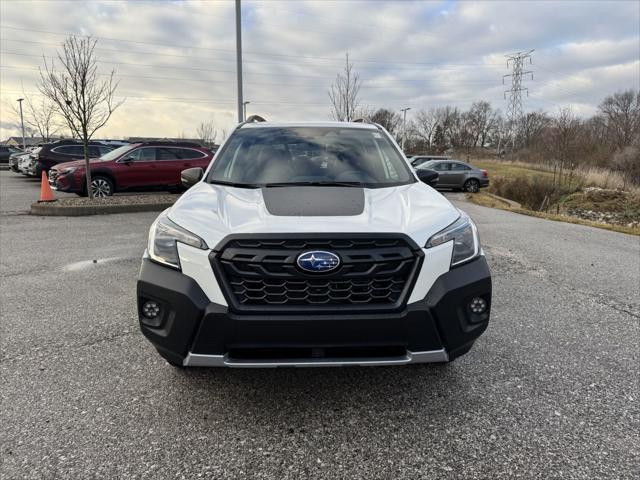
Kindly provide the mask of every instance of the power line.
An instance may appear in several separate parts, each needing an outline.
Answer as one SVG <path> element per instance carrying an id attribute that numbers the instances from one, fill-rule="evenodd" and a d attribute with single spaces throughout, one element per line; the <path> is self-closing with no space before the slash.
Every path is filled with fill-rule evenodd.
<path id="1" fill-rule="evenodd" d="M 178 54 L 174 54 L 155 52 L 139 51 L 124 49 L 111 49 L 98 47 L 95 51 L 113 52 L 149 56 L 170 57 L 174 58 L 200 60 L 208 62 L 215 61 L 230 62 L 235 62 L 235 59 L 203 57 L 197 56 Z M 280 66 L 285 65 L 297 67 L 306 67 L 305 65 L 284 61 L 264 61 L 247 59 L 243 59 L 243 63 L 252 64 L 256 64 L 275 65 Z M 451 69 L 466 66 L 461 64 L 436 64 L 437 70 L 433 69 L 427 72 L 421 73 L 421 75 L 432 74 L 441 76 L 443 70 Z M 328 78 L 323 75 L 306 75 L 283 73 L 267 73 L 249 72 L 258 75 L 297 76 L 303 78 Z M 0 41 L 5 42 L 27 43 L 34 44 L 43 45 L 51 47 L 49 42 L 26 41 L 2 38 Z M 198 69 L 191 67 L 187 67 L 168 65 L 162 65 L 161 67 L 168 67 L 176 69 L 202 70 L 206 71 L 235 72 L 230 70 L 225 71 L 214 69 Z M 358 70 L 363 71 L 370 71 L 374 72 L 385 68 L 382 66 L 375 67 L 369 66 L 359 67 Z M 314 64 L 312 68 L 329 68 L 334 69 L 333 65 Z M 394 67 L 394 71 L 400 71 L 402 67 Z M 407 69 L 423 68 L 423 67 L 403 67 Z M 484 67 L 493 68 L 493 64 L 488 64 Z M 120 63 L 124 64 L 124 62 L 110 62 L 102 61 L 105 63 Z M 476 68 L 476 64 L 469 64 L 468 66 Z M 331 78 L 335 79 L 333 72 Z M 33 55 L 40 57 L 42 55 Z"/>
<path id="2" fill-rule="evenodd" d="M 202 47 L 190 45 L 169 44 L 122 39 L 111 37 L 107 37 L 96 35 L 84 35 L 67 32 L 56 32 L 3 25 L 0 25 L 0 28 L 7 29 L 48 34 L 63 36 L 81 37 L 85 38 L 89 36 L 96 39 L 120 42 L 167 47 L 172 48 L 193 49 L 211 51 L 219 51 L 225 53 L 235 53 L 235 50 L 206 47 Z M 260 51 L 244 51 L 243 54 L 278 57 L 306 59 L 316 61 L 331 61 L 342 67 L 344 60 L 340 58 L 304 55 L 279 54 Z M 450 66 L 488 66 L 491 64 L 477 64 L 479 63 L 467 64 L 463 63 L 457 64 L 443 64 L 435 62 L 409 62 L 391 61 L 358 59 L 358 63 L 369 63 L 387 65 L 431 66 L 449 65 Z"/>
<path id="3" fill-rule="evenodd" d="M 141 79 L 178 81 L 197 82 L 223 84 L 229 84 L 236 82 L 233 80 L 216 80 L 201 78 L 179 77 L 170 77 L 155 75 L 151 76 L 126 74 L 117 72 L 116 76 L 119 77 Z M 277 83 L 248 81 L 244 83 L 251 85 L 270 86 L 295 86 L 307 88 L 326 88 L 329 84 L 297 83 L 281 82 Z M 422 87 L 417 83 L 424 83 L 424 80 L 407 80 L 403 81 L 395 81 L 387 85 L 363 85 L 361 89 L 388 89 L 401 86 L 406 83 L 412 84 L 416 87 Z M 1 65 L 0 70 L 5 69 L 29 71 L 40 71 L 40 69 L 28 67 L 9 65 Z M 491 82 L 473 82 L 471 83 L 455 83 L 447 85 L 464 86 L 489 86 L 494 84 Z M 110 73 L 97 72 L 99 76 L 110 76 Z M 148 67 L 157 67 L 162 68 L 161 66 L 145 65 Z M 448 84 L 437 83 L 438 86 L 444 86 Z M 118 62 L 97 62 L 109 64 Z M 0 53 L 8 53 L 1 50 Z M 44 57 L 48 59 L 54 57 Z"/>

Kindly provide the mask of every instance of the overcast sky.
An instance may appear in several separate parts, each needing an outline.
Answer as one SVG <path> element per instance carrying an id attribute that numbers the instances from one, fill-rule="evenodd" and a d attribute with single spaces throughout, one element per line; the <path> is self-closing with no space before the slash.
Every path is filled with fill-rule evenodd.
<path id="1" fill-rule="evenodd" d="M 411 107 L 410 115 L 420 108 L 449 104 L 466 109 L 473 100 L 483 99 L 504 110 L 502 76 L 508 73 L 504 54 L 533 48 L 533 79 L 525 82 L 530 94 L 524 101 L 525 110 L 556 110 L 569 104 L 579 115 L 591 115 L 605 95 L 624 89 L 640 87 L 640 1 L 492 1 L 474 2 L 454 1 L 243 1 L 244 89 L 249 111 L 276 120 L 325 120 L 331 115 L 327 92 L 341 67 L 347 51 L 363 81 L 361 96 L 363 106 L 396 108 Z M 21 96 L 22 84 L 27 94 L 37 93 L 36 82 L 43 55 L 52 57 L 67 34 L 92 35 L 99 38 L 98 53 L 101 73 L 115 69 L 120 82 L 118 95 L 127 99 L 98 136 L 106 139 L 133 136 L 194 136 L 198 123 L 212 119 L 220 130 L 232 128 L 236 119 L 235 40 L 234 5 L 233 1 L 30 1 L 0 0 L 0 63 L 1 83 L 0 140 L 18 133 L 14 116 L 7 106 Z"/>

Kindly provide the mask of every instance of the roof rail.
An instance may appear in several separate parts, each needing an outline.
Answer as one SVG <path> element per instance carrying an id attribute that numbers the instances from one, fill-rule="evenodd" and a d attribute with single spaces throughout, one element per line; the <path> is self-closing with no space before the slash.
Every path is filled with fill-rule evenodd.
<path id="1" fill-rule="evenodd" d="M 351 122 L 356 123 L 364 123 L 369 124 L 374 126 L 379 130 L 383 131 L 383 127 L 379 124 L 371 121 L 370 119 L 366 118 L 356 118 L 358 119 L 351 120 Z"/>
<path id="2" fill-rule="evenodd" d="M 266 122 L 266 119 L 261 116 L 257 115 L 251 115 L 244 121 L 238 124 L 234 129 L 234 130 L 242 128 L 245 125 L 251 123 L 257 123 Z"/>
<path id="3" fill-rule="evenodd" d="M 252 115 L 248 117 L 244 123 L 267 122 L 266 121 L 266 119 L 261 116 L 257 115 Z"/>

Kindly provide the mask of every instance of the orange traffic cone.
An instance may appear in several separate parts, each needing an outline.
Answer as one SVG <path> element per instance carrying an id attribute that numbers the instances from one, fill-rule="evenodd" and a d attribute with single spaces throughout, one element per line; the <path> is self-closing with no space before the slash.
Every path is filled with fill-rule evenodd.
<path id="1" fill-rule="evenodd" d="M 41 184 L 40 198 L 37 202 L 51 202 L 56 200 L 49 184 L 47 176 L 45 171 L 42 171 Z"/>

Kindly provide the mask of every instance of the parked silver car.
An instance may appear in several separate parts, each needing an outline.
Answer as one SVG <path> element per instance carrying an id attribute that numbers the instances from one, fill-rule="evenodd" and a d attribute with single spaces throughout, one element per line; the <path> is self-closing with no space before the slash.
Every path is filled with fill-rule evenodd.
<path id="1" fill-rule="evenodd" d="M 487 171 L 475 167 L 471 165 L 458 160 L 448 160 L 431 160 L 423 163 L 416 167 L 416 172 L 426 168 L 438 172 L 439 176 L 436 188 L 459 189 L 473 193 L 478 192 L 480 188 L 489 186 L 489 180 Z"/>
<path id="2" fill-rule="evenodd" d="M 426 162 L 434 160 L 451 160 L 450 156 L 436 155 L 416 155 L 409 158 L 409 160 L 413 167 L 416 168 Z"/>

